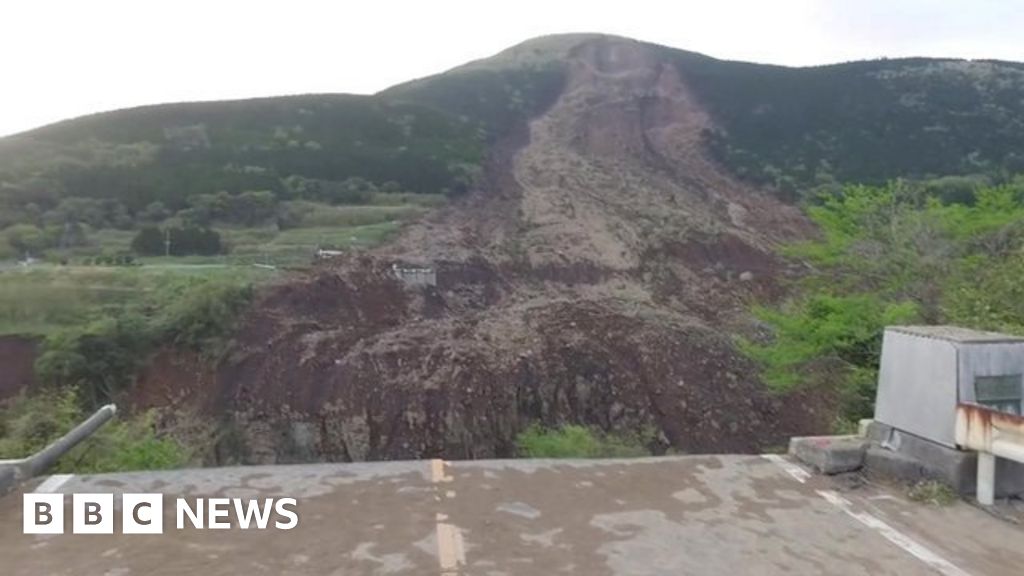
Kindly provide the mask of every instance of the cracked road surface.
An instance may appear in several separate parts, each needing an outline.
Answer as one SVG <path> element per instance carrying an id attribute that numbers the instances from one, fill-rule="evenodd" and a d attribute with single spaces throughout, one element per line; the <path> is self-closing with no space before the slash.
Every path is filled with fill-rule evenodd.
<path id="1" fill-rule="evenodd" d="M 750 456 L 692 456 L 627 460 L 426 461 L 245 467 L 42 478 L 23 488 L 65 494 L 65 535 L 22 535 L 22 493 L 17 491 L 0 499 L 0 572 L 7 575 L 275 574 L 315 575 L 435 574 L 447 576 L 552 575 L 810 574 L 875 575 L 1019 575 L 1024 565 L 1024 529 L 962 502 L 942 508 L 908 502 L 903 494 L 872 485 L 848 488 L 829 478 L 812 476 L 782 458 Z M 174 501 L 178 496 L 296 497 L 299 526 L 292 530 L 176 530 Z M 71 535 L 71 496 L 75 493 L 164 493 L 164 533 L 160 535 L 124 535 L 118 510 L 112 535 Z"/>

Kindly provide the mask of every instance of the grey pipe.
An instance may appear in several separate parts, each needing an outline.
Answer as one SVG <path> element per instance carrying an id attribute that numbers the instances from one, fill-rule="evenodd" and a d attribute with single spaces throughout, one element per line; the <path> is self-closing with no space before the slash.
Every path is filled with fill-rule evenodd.
<path id="1" fill-rule="evenodd" d="M 42 450 L 26 459 L 23 469 L 24 478 L 36 476 L 55 464 L 58 459 L 92 434 L 113 417 L 116 413 L 116 407 L 113 403 L 102 407 L 86 420 Z"/>
<path id="2" fill-rule="evenodd" d="M 58 459 L 95 432 L 116 414 L 116 405 L 109 404 L 96 411 L 93 415 L 70 431 L 35 454 L 24 459 L 0 462 L 0 495 L 18 483 L 40 474 L 56 463 Z"/>

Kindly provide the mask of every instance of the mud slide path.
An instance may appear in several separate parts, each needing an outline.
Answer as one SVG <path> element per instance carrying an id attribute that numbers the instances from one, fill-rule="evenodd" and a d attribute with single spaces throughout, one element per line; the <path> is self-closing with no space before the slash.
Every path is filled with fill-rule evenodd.
<path id="1" fill-rule="evenodd" d="M 578 423 L 643 435 L 655 450 L 671 448 L 687 452 L 749 452 L 780 443 L 787 435 L 822 429 L 832 416 L 821 399 L 766 395 L 751 365 L 734 350 L 732 336 L 751 329 L 746 310 L 750 299 L 778 297 L 787 268 L 772 252 L 779 241 L 800 237 L 809 227 L 797 210 L 731 179 L 703 154 L 701 136 L 711 123 L 675 70 L 647 45 L 602 37 L 582 43 L 570 52 L 565 91 L 544 114 L 494 148 L 483 184 L 468 197 L 406 229 L 398 240 L 374 252 L 342 258 L 265 295 L 244 327 L 238 344 L 213 377 L 217 385 L 197 387 L 194 400 L 213 413 L 231 415 L 231 451 L 249 462 L 415 458 L 471 458 L 513 456 L 515 435 L 531 422 Z M 428 267 L 437 275 L 435 285 L 412 285 L 395 278 L 394 265 Z M 161 387 L 158 365 L 142 384 Z"/>

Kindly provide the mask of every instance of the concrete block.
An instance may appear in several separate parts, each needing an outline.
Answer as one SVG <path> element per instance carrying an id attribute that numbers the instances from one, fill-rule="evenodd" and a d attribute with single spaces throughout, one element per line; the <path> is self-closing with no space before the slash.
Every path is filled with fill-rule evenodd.
<path id="1" fill-rule="evenodd" d="M 819 436 L 817 437 L 795 437 L 790 440 L 789 453 L 805 464 L 824 474 L 836 474 L 858 470 L 862 467 L 868 442 L 858 436 Z"/>
<path id="2" fill-rule="evenodd" d="M 878 444 L 883 444 L 887 442 L 893 430 L 892 426 L 874 420 L 870 420 L 865 427 L 865 432 L 864 437 L 871 442 Z"/>
<path id="3" fill-rule="evenodd" d="M 929 478 L 923 466 L 916 460 L 908 456 L 873 444 L 866 451 L 864 462 L 864 472 L 869 478 L 903 482 L 912 484 Z"/>
<path id="4" fill-rule="evenodd" d="M 869 428 L 874 421 L 873 419 L 861 419 L 858 423 L 858 431 L 857 435 L 862 438 L 867 438 Z"/>
<path id="5" fill-rule="evenodd" d="M 881 448 L 913 461 L 912 465 L 900 459 L 899 464 L 891 457 L 878 454 L 873 458 L 866 458 L 865 464 L 867 475 L 880 475 L 911 483 L 924 479 L 932 479 L 944 482 L 962 495 L 972 494 L 976 491 L 977 453 L 954 449 L 902 431 L 876 421 L 867 426 L 867 438 Z M 1024 464 L 1001 459 L 997 462 L 995 492 L 996 497 L 1018 496 L 1024 493 Z M 872 470 L 872 462 L 883 469 L 877 471 Z"/>

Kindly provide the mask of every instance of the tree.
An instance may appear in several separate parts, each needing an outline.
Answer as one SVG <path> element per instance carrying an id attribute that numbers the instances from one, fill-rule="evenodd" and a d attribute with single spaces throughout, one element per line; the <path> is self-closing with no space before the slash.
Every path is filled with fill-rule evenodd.
<path id="1" fill-rule="evenodd" d="M 155 201 L 146 206 L 147 207 L 138 214 L 138 218 L 143 221 L 156 223 L 161 222 L 170 216 L 170 212 L 163 203 L 159 201 Z"/>
<path id="2" fill-rule="evenodd" d="M 220 235 L 215 230 L 194 226 L 186 226 L 183 228 L 173 227 L 167 230 L 170 240 L 170 254 L 174 256 L 193 255 L 212 255 L 221 253 L 222 247 Z"/>
<path id="3" fill-rule="evenodd" d="M 21 254 L 38 254 L 44 250 L 49 246 L 48 240 L 44 230 L 30 224 L 16 224 L 4 230 L 4 235 L 8 244 Z"/>
<path id="4" fill-rule="evenodd" d="M 226 219 L 248 226 L 260 224 L 274 217 L 276 212 L 277 204 L 276 196 L 270 191 L 246 191 L 231 198 L 229 211 L 226 215 Z"/>
<path id="5" fill-rule="evenodd" d="M 131 247 L 134 252 L 140 255 L 154 256 L 165 254 L 166 247 L 165 242 L 165 235 L 157 226 L 147 226 L 140 229 L 132 241 Z"/>

